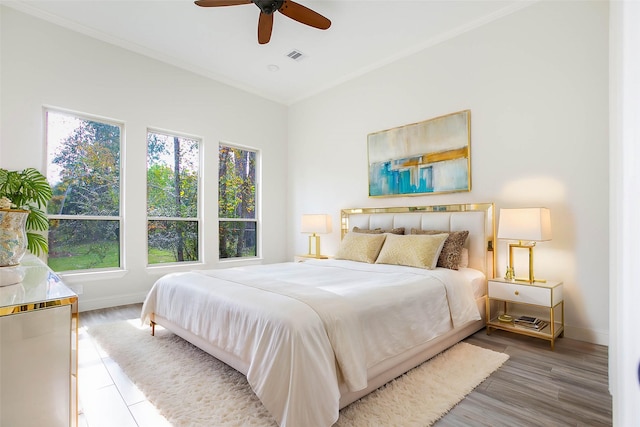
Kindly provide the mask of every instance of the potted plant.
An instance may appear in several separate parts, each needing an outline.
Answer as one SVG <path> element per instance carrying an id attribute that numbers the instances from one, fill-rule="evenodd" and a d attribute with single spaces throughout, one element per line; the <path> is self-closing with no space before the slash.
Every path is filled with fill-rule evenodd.
<path id="1" fill-rule="evenodd" d="M 47 239 L 40 232 L 47 231 L 49 226 L 48 218 L 44 210 L 47 203 L 52 197 L 52 190 L 45 176 L 34 168 L 27 168 L 21 171 L 10 171 L 0 167 L 0 266 L 14 265 L 19 263 L 25 252 L 25 248 L 34 254 L 39 255 L 48 251 Z"/>

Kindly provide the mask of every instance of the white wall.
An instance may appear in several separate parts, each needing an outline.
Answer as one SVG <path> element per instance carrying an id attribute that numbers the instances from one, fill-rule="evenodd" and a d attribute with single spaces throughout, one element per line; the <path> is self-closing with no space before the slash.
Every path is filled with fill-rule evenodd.
<path id="1" fill-rule="evenodd" d="M 262 187 L 263 253 L 265 262 L 285 261 L 286 244 L 281 237 L 286 234 L 286 187 L 287 107 L 125 50 L 67 30 L 8 8 L 1 7 L 0 166 L 12 169 L 28 167 L 44 168 L 43 106 L 52 106 L 105 117 L 125 122 L 123 163 L 126 186 L 124 200 L 126 250 L 124 257 L 127 272 L 123 275 L 107 275 L 107 279 L 90 276 L 64 278 L 67 283 L 84 285 L 80 299 L 81 310 L 141 301 L 157 277 L 169 270 L 146 268 L 146 174 L 146 129 L 152 127 L 202 137 L 204 148 L 204 238 L 206 267 L 217 265 L 217 145 L 221 141 L 258 148 L 262 155 Z"/>
<path id="2" fill-rule="evenodd" d="M 541 2 L 511 15 L 386 66 L 289 107 L 289 204 L 293 227 L 289 228 L 290 255 L 306 252 L 306 236 L 299 233 L 299 218 L 304 213 L 330 213 L 333 217 L 333 234 L 322 237 L 322 253 L 334 254 L 339 242 L 339 213 L 341 208 L 480 202 L 495 202 L 497 207 L 547 206 L 552 212 L 553 241 L 539 244 L 535 251 L 536 276 L 565 281 L 566 336 L 607 345 L 608 318 L 608 2 Z M 443 195 L 387 198 L 368 198 L 366 136 L 370 133 L 423 120 L 464 109 L 471 109 L 472 192 Z M 504 275 L 506 242 L 498 242 L 498 274 Z"/>

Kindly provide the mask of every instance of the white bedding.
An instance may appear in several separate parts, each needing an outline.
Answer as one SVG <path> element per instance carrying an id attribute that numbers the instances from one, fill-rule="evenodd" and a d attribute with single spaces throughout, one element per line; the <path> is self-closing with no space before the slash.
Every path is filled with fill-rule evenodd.
<path id="1" fill-rule="evenodd" d="M 487 293 L 487 279 L 485 275 L 481 271 L 470 268 L 460 268 L 459 272 L 466 277 L 465 278 L 470 284 L 475 298 L 479 298 L 485 296 Z"/>
<path id="2" fill-rule="evenodd" d="M 244 361 L 248 381 L 256 394 L 281 426 L 329 426 L 336 422 L 339 410 L 340 382 L 346 383 L 350 391 L 366 388 L 367 369 L 399 353 L 430 340 L 451 329 L 480 318 L 475 301 L 472 283 L 478 276 L 474 271 L 433 270 L 378 264 L 369 264 L 340 260 L 310 260 L 303 263 L 288 263 L 169 274 L 156 282 L 143 305 L 142 318 L 146 323 L 153 312 Z"/>

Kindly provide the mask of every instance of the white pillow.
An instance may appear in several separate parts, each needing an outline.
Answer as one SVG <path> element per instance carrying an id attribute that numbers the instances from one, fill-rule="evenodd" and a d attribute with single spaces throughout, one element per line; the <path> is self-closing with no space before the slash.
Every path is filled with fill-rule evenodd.
<path id="1" fill-rule="evenodd" d="M 376 263 L 400 265 L 429 269 L 435 269 L 441 250 L 449 234 L 443 233 L 444 234 L 422 235 L 397 235 L 389 234 L 386 239 L 378 257 Z"/>
<path id="2" fill-rule="evenodd" d="M 337 259 L 342 259 L 370 263 L 374 263 L 388 234 L 370 234 L 351 232 L 346 234 L 341 242 L 335 257 Z"/>

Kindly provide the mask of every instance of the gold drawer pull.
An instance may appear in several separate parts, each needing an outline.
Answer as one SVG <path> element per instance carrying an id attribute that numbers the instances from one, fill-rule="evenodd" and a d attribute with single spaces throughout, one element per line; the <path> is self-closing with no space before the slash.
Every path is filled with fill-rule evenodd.
<path id="1" fill-rule="evenodd" d="M 519 295 L 519 291 L 515 290 L 517 291 L 514 292 L 516 296 Z"/>

